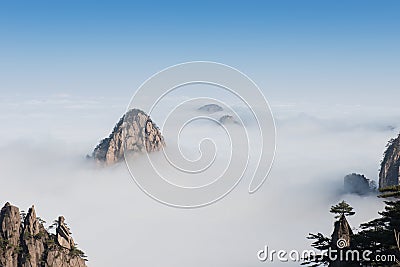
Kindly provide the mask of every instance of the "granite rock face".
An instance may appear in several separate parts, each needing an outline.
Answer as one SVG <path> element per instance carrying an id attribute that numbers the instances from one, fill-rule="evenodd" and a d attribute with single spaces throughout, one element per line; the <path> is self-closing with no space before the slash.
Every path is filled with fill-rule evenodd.
<path id="1" fill-rule="evenodd" d="M 152 152 L 161 150 L 165 145 L 164 139 L 159 129 L 146 113 L 138 109 L 132 109 L 127 112 L 119 121 L 114 128 L 111 134 L 100 142 L 93 151 L 92 156 L 96 161 L 111 164 L 118 162 L 124 158 L 124 150 L 131 153 Z"/>
<path id="2" fill-rule="evenodd" d="M 395 186 L 400 184 L 400 173 L 399 169 L 400 165 L 400 135 L 396 138 L 392 139 L 388 142 L 386 150 L 384 153 L 384 157 L 381 163 L 380 171 L 379 176 L 379 188 L 384 188 L 390 186 Z"/>
<path id="3" fill-rule="evenodd" d="M 52 267 L 85 267 L 85 260 L 84 260 L 78 256 L 72 256 L 67 253 L 64 252 L 59 250 L 50 250 L 47 255 L 45 266 Z"/>
<path id="4" fill-rule="evenodd" d="M 336 251 L 343 250 L 345 251 L 350 247 L 353 234 L 352 230 L 345 216 L 343 214 L 334 224 L 334 230 L 331 236 L 331 246 L 330 244 L 331 249 L 336 250 Z M 347 267 L 354 266 L 354 263 L 344 260 L 342 260 L 338 259 L 328 264 L 330 265 L 327 266 L 332 267 Z M 355 265 L 358 266 L 360 265 Z"/>
<path id="5" fill-rule="evenodd" d="M 86 262 L 84 253 L 77 248 L 73 242 L 69 230 L 66 239 L 70 241 L 69 248 L 64 247 L 60 242 L 58 237 L 61 235 L 61 228 L 66 227 L 64 223 L 63 216 L 59 218 L 57 225 L 56 234 L 49 233 L 45 228 L 41 220 L 36 214 L 34 206 L 31 207 L 26 215 L 20 212 L 18 208 L 7 202 L 0 212 L 0 267 L 86 267 Z M 62 226 L 60 226 L 60 218 L 62 218 Z"/>
<path id="6" fill-rule="evenodd" d="M 0 261 L 0 266 L 9 267 L 17 267 L 19 263 L 19 251 L 20 246 L 21 226 L 21 222 L 19 210 L 17 207 L 12 206 L 8 203 L 1 209 L 0 216 L 0 254 L 1 252 Z"/>
<path id="7" fill-rule="evenodd" d="M 24 221 L 24 225 L 22 235 L 24 239 L 24 243 L 23 246 L 26 253 L 23 253 L 21 258 L 22 260 L 22 266 L 26 267 L 35 266 L 41 266 L 42 264 L 43 255 L 45 254 L 45 249 L 46 239 L 49 237 L 42 223 L 40 223 L 36 215 L 35 209 L 33 205 L 29 210 L 26 216 Z"/>
<path id="8" fill-rule="evenodd" d="M 345 216 L 343 214 L 334 224 L 334 230 L 331 236 L 332 237 L 331 244 L 332 248 L 338 248 L 338 243 L 337 245 L 338 240 L 344 240 L 346 245 L 340 248 L 349 247 L 350 245 L 351 237 L 353 234 L 352 230 Z"/>
<path id="9" fill-rule="evenodd" d="M 70 235 L 71 233 L 69 227 L 65 224 L 65 220 L 63 216 L 60 216 L 58 219 L 57 227 L 56 231 L 56 235 L 57 239 L 59 245 L 67 249 L 70 249 L 74 247 L 74 242 L 71 236 Z"/>

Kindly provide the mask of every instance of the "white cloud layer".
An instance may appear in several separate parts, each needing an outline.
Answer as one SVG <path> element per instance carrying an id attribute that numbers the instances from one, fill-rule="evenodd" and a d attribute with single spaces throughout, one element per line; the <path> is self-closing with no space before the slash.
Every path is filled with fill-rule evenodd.
<path id="1" fill-rule="evenodd" d="M 256 253 L 266 245 L 273 249 L 309 249 L 308 233 L 321 231 L 330 236 L 334 221 L 329 212 L 329 207 L 345 198 L 354 207 L 357 213 L 349 222 L 355 228 L 362 222 L 377 216 L 377 211 L 383 208 L 382 201 L 373 196 L 363 197 L 341 194 L 343 178 L 347 173 L 358 172 L 376 180 L 381 156 L 387 140 L 396 135 L 398 130 L 398 118 L 392 110 L 386 112 L 385 107 L 359 106 L 344 106 L 327 103 L 316 104 L 306 103 L 302 105 L 275 101 L 271 103 L 277 126 L 277 156 L 270 175 L 261 190 L 252 196 L 247 193 L 247 187 L 250 181 L 246 179 L 227 197 L 211 206 L 192 210 L 176 209 L 159 204 L 140 191 L 129 175 L 124 163 L 107 168 L 99 168 L 84 158 L 91 150 L 99 139 L 107 135 L 124 110 L 124 100 L 94 99 L 80 99 L 65 95 L 33 100 L 2 99 L 0 122 L 6 130 L 1 133 L 0 154 L 1 183 L 0 190 L 0 203 L 8 201 L 26 210 L 32 203 L 36 205 L 38 215 L 50 222 L 59 215 L 64 215 L 71 228 L 76 241 L 89 257 L 88 265 L 98 267 L 121 266 L 184 267 L 220 266 L 260 266 Z"/>

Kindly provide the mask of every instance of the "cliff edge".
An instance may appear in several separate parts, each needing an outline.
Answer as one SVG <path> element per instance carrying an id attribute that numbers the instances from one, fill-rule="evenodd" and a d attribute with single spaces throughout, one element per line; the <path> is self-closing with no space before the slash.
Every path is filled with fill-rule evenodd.
<path id="1" fill-rule="evenodd" d="M 387 144 L 383 159 L 381 163 L 379 177 L 379 189 L 385 188 L 391 186 L 396 186 L 400 184 L 400 173 L 399 169 L 400 163 L 400 135 L 395 138 L 390 140 Z"/>

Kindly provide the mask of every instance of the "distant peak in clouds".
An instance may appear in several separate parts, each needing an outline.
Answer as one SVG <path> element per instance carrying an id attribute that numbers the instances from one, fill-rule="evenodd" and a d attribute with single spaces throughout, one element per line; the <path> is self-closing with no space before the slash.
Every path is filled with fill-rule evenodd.
<path id="1" fill-rule="evenodd" d="M 93 151 L 92 156 L 96 161 L 108 164 L 116 163 L 124 158 L 124 148 L 125 146 L 128 152 L 138 153 L 145 152 L 152 152 L 161 150 L 165 145 L 164 137 L 162 136 L 161 132 L 157 126 L 144 111 L 137 109 L 131 109 L 121 118 L 114 128 L 111 134 L 106 138 L 100 141 L 100 142 Z"/>
<path id="2" fill-rule="evenodd" d="M 211 113 L 220 112 L 218 111 L 223 111 L 223 108 L 220 106 L 216 104 L 209 104 L 205 105 L 199 108 L 198 110 L 204 112 Z"/>

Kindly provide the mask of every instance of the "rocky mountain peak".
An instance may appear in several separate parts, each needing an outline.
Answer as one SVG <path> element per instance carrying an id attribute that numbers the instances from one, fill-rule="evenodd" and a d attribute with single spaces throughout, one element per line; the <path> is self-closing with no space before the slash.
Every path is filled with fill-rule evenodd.
<path id="1" fill-rule="evenodd" d="M 395 186 L 400 184 L 400 169 L 399 171 L 400 163 L 400 135 L 395 138 L 390 140 L 387 145 L 386 151 L 384 152 L 384 156 L 381 165 L 379 176 L 379 188 L 383 188 L 391 186 Z"/>
<path id="2" fill-rule="evenodd" d="M 20 248 L 21 224 L 19 208 L 12 206 L 8 201 L 2 209 L 1 208 L 0 217 L 0 266 L 9 267 L 18 267 L 19 261 L 19 255 L 16 250 L 16 248 Z"/>
<path id="3" fill-rule="evenodd" d="M 0 267 L 86 267 L 85 260 L 85 256 L 83 252 L 76 248 L 74 243 L 69 243 L 71 247 L 67 248 L 58 240 L 60 224 L 58 223 L 56 235 L 49 233 L 43 225 L 43 221 L 37 216 L 34 206 L 29 209 L 27 214 L 20 212 L 18 208 L 7 202 L 0 212 Z M 67 239 L 72 240 L 68 231 Z"/>
<path id="4" fill-rule="evenodd" d="M 99 145 L 97 145 L 92 154 L 92 156 L 96 161 L 108 164 L 116 163 L 124 158 L 124 148 L 129 152 L 135 153 L 160 151 L 165 145 L 164 139 L 158 127 L 144 111 L 137 109 L 131 109 L 121 118 L 114 128 L 111 134 L 106 138 L 100 141 Z"/>

